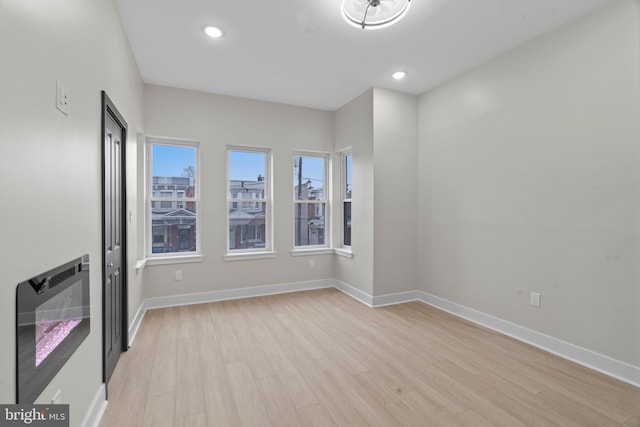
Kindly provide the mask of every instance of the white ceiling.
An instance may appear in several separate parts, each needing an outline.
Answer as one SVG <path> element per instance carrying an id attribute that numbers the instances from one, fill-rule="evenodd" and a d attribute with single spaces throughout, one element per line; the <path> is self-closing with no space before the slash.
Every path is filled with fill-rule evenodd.
<path id="1" fill-rule="evenodd" d="M 335 110 L 372 86 L 387 88 L 413 94 L 419 94 L 514 47 L 567 22 L 612 0 L 413 0 L 408 15 L 392 27 L 376 30 L 362 30 L 346 25 L 340 13 L 341 0 L 115 0 L 143 79 L 148 83 L 330 110 Z M 217 40 L 208 38 L 201 30 L 206 24 L 223 28 L 225 35 Z M 401 82 L 391 79 L 392 71 L 407 70 L 408 76 Z"/>

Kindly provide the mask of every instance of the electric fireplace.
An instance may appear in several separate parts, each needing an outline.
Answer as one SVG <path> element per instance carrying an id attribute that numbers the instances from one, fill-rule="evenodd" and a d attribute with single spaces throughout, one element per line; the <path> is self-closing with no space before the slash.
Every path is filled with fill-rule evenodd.
<path id="1" fill-rule="evenodd" d="M 85 255 L 72 261 L 18 284 L 16 292 L 16 351 L 17 403 L 33 403 L 90 332 L 90 311 L 89 256 Z"/>

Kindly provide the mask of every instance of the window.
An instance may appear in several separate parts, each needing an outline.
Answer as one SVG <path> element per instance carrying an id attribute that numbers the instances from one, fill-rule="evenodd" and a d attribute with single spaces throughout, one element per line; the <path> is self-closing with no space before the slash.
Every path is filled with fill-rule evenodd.
<path id="1" fill-rule="evenodd" d="M 342 218 L 343 222 L 342 231 L 342 241 L 344 247 L 351 247 L 351 214 L 352 204 L 351 200 L 352 194 L 352 156 L 351 152 L 346 152 L 341 155 L 342 173 L 342 183 L 341 187 L 342 207 Z"/>
<path id="2" fill-rule="evenodd" d="M 294 203 L 294 247 L 309 246 L 326 246 L 326 218 L 327 190 L 326 179 L 327 157 L 323 155 L 299 154 L 294 154 L 293 175 Z"/>
<path id="3" fill-rule="evenodd" d="M 199 253 L 198 209 L 199 205 L 198 162 L 198 144 L 195 142 L 149 139 L 147 145 L 149 163 L 148 172 L 148 195 L 147 199 L 148 207 L 147 212 L 149 232 L 147 252 L 149 256 L 185 255 Z"/>
<path id="4" fill-rule="evenodd" d="M 271 250 L 270 233 L 271 216 L 270 171 L 270 152 L 266 150 L 238 148 L 228 148 L 228 250 L 235 252 L 258 252 Z"/>
<path id="5" fill-rule="evenodd" d="M 170 201 L 165 201 L 168 199 L 174 199 L 172 192 L 162 191 L 161 191 L 159 195 L 160 198 L 164 200 L 160 202 L 160 208 L 172 208 L 174 204 Z"/>

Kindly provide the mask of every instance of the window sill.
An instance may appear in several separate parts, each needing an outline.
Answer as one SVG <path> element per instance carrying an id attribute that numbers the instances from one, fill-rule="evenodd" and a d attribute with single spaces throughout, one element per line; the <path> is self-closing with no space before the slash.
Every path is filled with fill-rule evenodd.
<path id="1" fill-rule="evenodd" d="M 320 255 L 325 254 L 333 254 L 334 250 L 330 248 L 323 247 L 319 248 L 315 248 L 295 249 L 291 250 L 291 256 L 297 257 L 298 256 Z"/>
<path id="2" fill-rule="evenodd" d="M 194 263 L 201 262 L 205 259 L 204 255 L 197 254 L 195 255 L 169 256 L 146 258 L 141 268 L 144 268 L 144 266 L 163 265 L 173 264 Z M 137 262 L 136 269 L 140 263 L 141 264 L 141 260 Z"/>
<path id="3" fill-rule="evenodd" d="M 145 258 L 137 260 L 135 267 L 136 273 L 139 273 L 139 271 L 143 270 L 145 267 L 147 263 L 147 259 Z"/>
<path id="4" fill-rule="evenodd" d="M 335 248 L 334 251 L 335 254 L 346 258 L 352 259 L 353 257 L 353 253 L 350 248 Z"/>
<path id="5" fill-rule="evenodd" d="M 264 252 L 256 252 L 234 253 L 229 253 L 224 256 L 224 260 L 227 261 L 254 260 L 252 259 L 268 259 L 276 257 L 276 251 L 266 251 Z"/>

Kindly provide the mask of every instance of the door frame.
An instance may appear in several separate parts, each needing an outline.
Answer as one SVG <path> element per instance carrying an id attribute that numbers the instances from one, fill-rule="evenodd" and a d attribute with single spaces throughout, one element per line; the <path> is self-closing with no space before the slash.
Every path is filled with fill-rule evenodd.
<path id="1" fill-rule="evenodd" d="M 120 127 L 122 131 L 121 167 L 121 175 L 120 179 L 121 187 L 121 210 L 120 214 L 121 226 L 121 248 L 122 258 L 121 263 L 122 277 L 121 308 L 122 345 L 121 352 L 128 351 L 128 275 L 127 252 L 128 243 L 127 236 L 126 169 L 126 156 L 127 124 L 105 91 L 102 91 L 101 140 L 102 153 L 101 158 L 102 186 L 102 210 L 101 214 L 102 218 L 102 259 L 101 263 L 102 271 L 102 370 L 105 391 L 108 397 L 106 349 L 105 343 L 106 339 L 106 313 L 105 294 L 106 272 L 105 233 L 106 229 L 105 204 L 105 187 L 106 183 L 105 156 L 105 141 L 106 119 L 109 115 Z"/>

